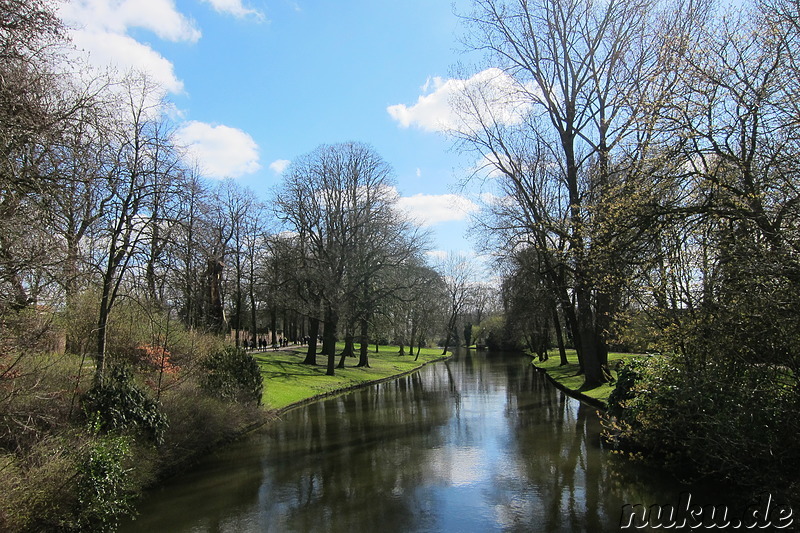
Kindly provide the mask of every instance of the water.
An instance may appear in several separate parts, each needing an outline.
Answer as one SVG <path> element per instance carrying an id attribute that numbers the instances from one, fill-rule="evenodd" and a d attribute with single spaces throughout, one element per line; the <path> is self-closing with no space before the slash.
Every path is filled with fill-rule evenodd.
<path id="1" fill-rule="evenodd" d="M 140 518 L 124 526 L 122 532 L 246 532 L 329 531 L 333 532 L 488 531 L 618 531 L 623 504 L 677 503 L 682 488 L 665 474 L 643 469 L 601 448 L 599 420 L 594 409 L 560 393 L 520 355 L 471 353 L 429 366 L 412 375 L 289 411 L 277 422 L 213 454 L 188 473 L 150 491 L 140 505 Z"/>

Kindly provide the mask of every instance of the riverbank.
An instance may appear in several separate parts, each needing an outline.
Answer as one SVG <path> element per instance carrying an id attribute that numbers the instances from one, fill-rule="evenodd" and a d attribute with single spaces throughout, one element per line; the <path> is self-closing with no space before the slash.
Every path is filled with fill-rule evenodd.
<path id="1" fill-rule="evenodd" d="M 199 432 L 208 436 L 204 439 L 189 439 L 194 445 L 184 446 L 180 455 L 170 453 L 168 462 L 163 460 L 154 469 L 154 477 L 142 484 L 148 487 L 155 486 L 167 479 L 185 471 L 215 449 L 240 439 L 249 433 L 275 421 L 286 411 L 327 397 L 345 393 L 358 388 L 396 379 L 417 370 L 430 363 L 449 359 L 453 354 L 441 355 L 441 348 L 422 348 L 418 361 L 414 361 L 415 355 L 399 355 L 399 346 L 381 345 L 379 352 L 370 351 L 370 368 L 356 368 L 357 358 L 348 359 L 345 368 L 336 368 L 334 376 L 326 376 L 326 356 L 317 354 L 318 365 L 302 364 L 308 347 L 298 345 L 273 351 L 256 352 L 252 354 L 260 366 L 264 385 L 261 408 L 227 404 L 227 426 L 216 420 L 221 414 L 218 409 L 204 409 L 217 416 L 204 420 L 204 430 Z M 198 430 L 186 427 L 176 433 L 186 436 Z M 337 346 L 337 354 L 345 347 L 340 342 Z"/>
<path id="2" fill-rule="evenodd" d="M 161 531 L 318 531 L 341 533 L 357 531 L 502 531 L 513 527 L 544 531 L 617 531 L 623 504 L 670 502 L 681 492 L 669 477 L 638 469 L 596 445 L 597 417 L 593 408 L 562 403 L 563 393 L 543 382 L 533 387 L 530 360 L 515 353 L 464 352 L 446 363 L 426 366 L 412 377 L 334 397 L 283 414 L 280 421 L 214 454 L 189 475 L 171 481 L 141 502 L 141 517 L 120 532 Z"/>
<path id="3" fill-rule="evenodd" d="M 356 368 L 358 357 L 347 359 L 345 368 L 336 368 L 334 376 L 326 376 L 327 357 L 317 354 L 318 365 L 307 365 L 303 364 L 307 347 L 301 346 L 291 347 L 276 351 L 267 351 L 254 354 L 264 377 L 264 390 L 261 402 L 264 408 L 279 414 L 296 407 L 329 396 L 344 393 L 357 388 L 395 379 L 415 371 L 428 364 L 450 358 L 452 354 L 442 355 L 440 348 L 422 348 L 419 357 L 415 362 L 416 350 L 413 355 L 399 355 L 399 346 L 381 345 L 377 353 L 371 345 L 369 356 L 370 367 Z M 337 351 L 344 349 L 342 345 L 337 347 Z"/>
<path id="4" fill-rule="evenodd" d="M 567 358 L 569 362 L 567 365 L 560 365 L 560 357 L 557 351 L 551 351 L 547 353 L 549 357 L 547 361 L 532 360 L 532 365 L 539 371 L 545 373 L 549 380 L 558 388 L 567 394 L 588 404 L 603 410 L 607 408 L 608 397 L 615 388 L 617 374 L 616 369 L 619 363 L 642 355 L 640 354 L 618 353 L 609 353 L 609 365 L 614 381 L 591 388 L 586 388 L 584 384 L 584 376 L 578 373 L 579 369 L 576 350 L 567 350 Z"/>

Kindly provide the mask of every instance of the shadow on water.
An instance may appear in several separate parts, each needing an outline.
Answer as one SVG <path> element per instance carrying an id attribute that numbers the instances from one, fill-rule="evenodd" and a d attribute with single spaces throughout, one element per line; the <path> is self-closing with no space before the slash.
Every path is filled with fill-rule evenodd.
<path id="1" fill-rule="evenodd" d="M 280 531 L 617 531 L 624 503 L 675 502 L 682 488 L 662 474 L 643 471 L 601 449 L 596 410 L 565 396 L 531 368 L 528 358 L 514 354 L 488 354 L 468 351 L 402 378 L 295 409 L 267 428 L 208 457 L 196 469 L 149 492 L 140 505 L 140 518 L 123 526 L 122 531 L 208 532 Z"/>

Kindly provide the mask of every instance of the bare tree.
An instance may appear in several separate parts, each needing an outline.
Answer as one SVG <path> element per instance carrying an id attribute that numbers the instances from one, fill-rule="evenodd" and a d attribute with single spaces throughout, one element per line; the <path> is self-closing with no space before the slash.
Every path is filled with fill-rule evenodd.
<path id="1" fill-rule="evenodd" d="M 151 100 L 154 87 L 145 77 L 132 76 L 123 81 L 124 91 L 120 93 L 122 100 L 118 119 L 109 141 L 115 151 L 103 169 L 108 196 L 103 225 L 98 240 L 96 263 L 100 285 L 100 299 L 97 319 L 96 358 L 95 382 L 99 384 L 103 381 L 106 358 L 106 342 L 110 314 L 120 293 L 120 288 L 128 272 L 139 263 L 136 257 L 142 254 L 150 229 L 153 197 L 156 193 L 157 181 L 153 179 L 160 162 L 154 159 L 158 153 L 157 147 L 167 141 L 158 125 L 159 111 Z"/>
<path id="2" fill-rule="evenodd" d="M 196 172 L 185 174 L 182 188 L 184 192 L 177 198 L 178 202 L 172 227 L 172 237 L 169 249 L 171 278 L 170 282 L 179 313 L 185 324 L 192 329 L 204 325 L 204 305 L 203 282 L 201 270 L 205 264 L 205 257 L 202 246 L 205 229 L 203 213 L 207 211 L 205 206 L 209 200 L 209 191 Z"/>
<path id="3" fill-rule="evenodd" d="M 533 245 L 550 256 L 548 270 L 555 291 L 568 290 L 575 299 L 574 311 L 568 293 L 559 294 L 583 365 L 587 384 L 594 385 L 605 380 L 603 369 L 607 356 L 608 319 L 612 311 L 612 290 L 602 282 L 617 276 L 615 263 L 621 263 L 615 252 L 625 247 L 614 231 L 618 221 L 609 221 L 610 207 L 627 198 L 642 177 L 651 173 L 654 160 L 664 161 L 655 112 L 674 85 L 674 76 L 667 75 L 676 63 L 674 50 L 684 47 L 688 19 L 703 11 L 692 3 L 660 12 L 655 2 L 621 0 L 599 3 L 582 0 L 512 0 L 477 0 L 474 13 L 465 18 L 472 30 L 470 46 L 485 52 L 502 70 L 485 71 L 481 83 L 468 84 L 456 102 L 462 120 L 454 134 L 464 141 L 464 148 L 477 151 L 501 182 L 514 207 L 510 225 L 518 228 L 511 245 Z"/>
<path id="4" fill-rule="evenodd" d="M 276 196 L 278 215 L 297 236 L 302 258 L 304 280 L 301 284 L 312 302 L 318 301 L 322 308 L 323 336 L 323 351 L 328 357 L 328 375 L 334 374 L 336 333 L 341 318 L 349 322 L 346 333 L 353 336 L 354 321 L 358 316 L 356 301 L 375 283 L 377 270 L 386 268 L 412 254 L 404 232 L 405 225 L 394 217 L 392 206 L 394 202 L 390 167 L 368 146 L 357 142 L 333 145 L 325 145 L 293 162 L 285 174 L 283 183 Z"/>
<path id="5" fill-rule="evenodd" d="M 447 322 L 445 334 L 446 336 L 442 354 L 446 354 L 451 341 L 458 343 L 459 336 L 456 327 L 459 316 L 465 311 L 471 300 L 473 284 L 475 280 L 475 269 L 473 263 L 467 259 L 451 252 L 447 256 L 438 267 L 446 288 L 447 304 Z"/>

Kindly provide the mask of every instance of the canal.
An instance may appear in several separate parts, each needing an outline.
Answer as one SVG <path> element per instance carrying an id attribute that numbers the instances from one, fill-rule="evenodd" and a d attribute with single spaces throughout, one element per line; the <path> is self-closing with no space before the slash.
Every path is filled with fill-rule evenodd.
<path id="1" fill-rule="evenodd" d="M 333 532 L 496 531 L 618 531 L 623 504 L 675 503 L 684 489 L 664 474 L 648 470 L 601 448 L 599 419 L 594 409 L 564 395 L 530 366 L 530 358 L 521 355 L 466 352 L 402 378 L 297 408 L 285 413 L 280 420 L 212 454 L 187 473 L 147 493 L 139 506 L 139 518 L 123 525 L 122 532 L 246 532 L 329 531 Z"/>

